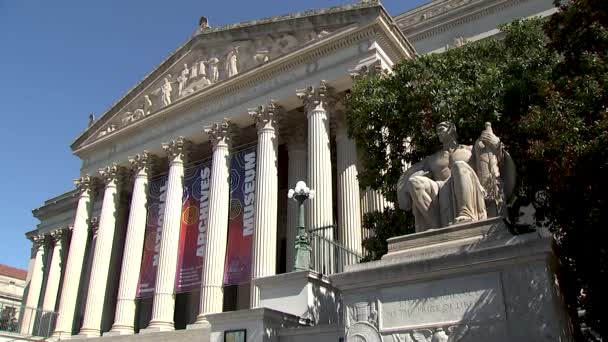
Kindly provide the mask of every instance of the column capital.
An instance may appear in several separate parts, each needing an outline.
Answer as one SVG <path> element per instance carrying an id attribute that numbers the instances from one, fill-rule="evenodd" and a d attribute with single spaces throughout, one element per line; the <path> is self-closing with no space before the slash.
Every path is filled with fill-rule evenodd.
<path id="1" fill-rule="evenodd" d="M 142 171 L 148 171 L 151 165 L 152 159 L 152 155 L 146 150 L 145 150 L 141 153 L 139 153 L 133 156 L 128 157 L 128 159 L 132 166 L 135 172 L 138 173 Z"/>
<path id="2" fill-rule="evenodd" d="M 209 126 L 204 129 L 204 133 L 208 134 L 210 140 L 214 150 L 217 147 L 228 147 L 231 141 L 232 129 L 232 124 L 229 119 L 225 119 L 220 123 L 215 123 Z"/>
<path id="3" fill-rule="evenodd" d="M 103 183 L 107 186 L 115 186 L 121 180 L 123 173 L 122 168 L 115 163 L 113 163 L 110 165 L 99 169 L 99 174 Z"/>
<path id="4" fill-rule="evenodd" d="M 331 124 L 335 130 L 337 139 L 348 137 L 348 126 L 346 122 L 346 115 L 344 111 L 342 110 L 337 110 L 333 112 Z"/>
<path id="5" fill-rule="evenodd" d="M 77 189 L 81 194 L 85 193 L 89 193 L 93 190 L 94 186 L 94 180 L 90 175 L 86 174 L 76 179 L 74 179 L 74 183 Z"/>
<path id="6" fill-rule="evenodd" d="M 187 142 L 182 136 L 180 136 L 168 142 L 162 144 L 162 148 L 167 154 L 170 160 L 170 162 L 175 161 L 179 161 L 184 162 L 185 157 L 185 153 Z"/>
<path id="7" fill-rule="evenodd" d="M 306 88 L 296 90 L 296 95 L 302 102 L 306 108 L 307 111 L 311 111 L 316 108 L 320 106 L 326 110 L 334 104 L 335 102 L 332 89 L 328 86 L 325 80 L 321 80 L 321 81 L 318 87 L 310 86 Z"/>
<path id="8" fill-rule="evenodd" d="M 274 100 L 270 100 L 269 105 L 261 105 L 256 108 L 248 110 L 248 114 L 253 118 L 259 133 L 265 130 L 277 130 L 278 128 L 279 115 L 282 113 L 282 107 L 277 104 Z"/>
<path id="9" fill-rule="evenodd" d="M 89 227 L 90 231 L 93 236 L 97 235 L 97 234 L 99 227 L 99 217 L 95 216 L 93 218 L 92 216 L 89 222 Z"/>
<path id="10" fill-rule="evenodd" d="M 63 237 L 67 234 L 68 230 L 68 228 L 66 227 L 61 227 L 63 228 L 58 228 L 50 232 L 50 234 L 53 244 L 56 244 L 61 243 Z"/>
<path id="11" fill-rule="evenodd" d="M 32 246 L 32 252 L 34 252 L 43 249 L 45 240 L 45 236 L 46 235 L 37 233 L 27 234 L 27 238 L 31 240 L 33 245 Z"/>

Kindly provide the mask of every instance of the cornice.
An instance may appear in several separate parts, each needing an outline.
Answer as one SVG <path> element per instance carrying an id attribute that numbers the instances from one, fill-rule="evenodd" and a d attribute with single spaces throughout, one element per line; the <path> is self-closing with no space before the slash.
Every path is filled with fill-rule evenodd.
<path id="1" fill-rule="evenodd" d="M 286 73 L 298 66 L 313 62 L 338 50 L 353 46 L 360 41 L 373 37 L 377 38 L 385 33 L 381 43 L 388 49 L 389 55 L 396 60 L 410 57 L 414 50 L 409 43 L 401 33 L 396 33 L 395 28 L 391 28 L 385 17 L 380 16 L 368 24 L 361 27 L 352 25 L 327 36 L 323 39 L 312 43 L 251 70 L 245 72 L 227 80 L 208 87 L 188 97 L 182 98 L 134 123 L 119 130 L 108 136 L 104 136 L 78 148 L 73 152 L 78 155 L 121 137 L 131 135 L 138 130 L 154 122 L 168 118 L 196 103 L 201 106 L 209 107 L 219 103 L 223 100 L 243 90 L 250 89 L 260 82 L 274 79 L 277 75 Z"/>
<path id="2" fill-rule="evenodd" d="M 395 17 L 397 24 L 406 35 L 413 41 L 420 41 L 449 30 L 455 27 L 515 6 L 524 3 L 531 1 L 529 0 L 447 0 L 442 2 L 433 3 Z"/>
<path id="3" fill-rule="evenodd" d="M 314 17 L 325 17 L 330 18 L 339 13 L 346 13 L 350 12 L 363 11 L 360 17 L 354 17 L 360 21 L 362 17 L 373 15 L 373 10 L 384 9 L 376 0 L 371 0 L 354 4 L 311 11 L 306 11 L 280 16 L 234 24 L 227 25 L 215 28 L 207 28 L 202 31 L 198 30 L 192 35 L 180 46 L 158 65 L 123 96 L 117 101 L 112 104 L 107 111 L 88 127 L 75 139 L 71 145 L 73 151 L 78 150 L 91 137 L 97 136 L 100 132 L 114 117 L 118 113 L 129 105 L 138 98 L 138 95 L 146 91 L 158 81 L 164 77 L 166 72 L 178 63 L 185 56 L 189 53 L 200 43 L 205 43 L 204 39 L 211 36 L 219 36 L 219 34 L 229 31 L 247 30 L 250 26 L 258 26 L 292 20 Z"/>

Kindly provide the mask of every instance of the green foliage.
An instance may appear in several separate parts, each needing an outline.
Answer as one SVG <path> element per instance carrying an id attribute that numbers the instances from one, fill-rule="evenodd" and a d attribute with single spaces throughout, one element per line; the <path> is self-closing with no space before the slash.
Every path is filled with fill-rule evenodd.
<path id="1" fill-rule="evenodd" d="M 494 130 L 514 159 L 518 172 L 515 203 L 533 203 L 538 225 L 548 226 L 555 234 L 556 248 L 561 266 L 562 282 L 573 313 L 578 309 L 585 313 L 580 319 L 583 334 L 588 341 L 608 337 L 608 326 L 603 314 L 608 303 L 607 284 L 608 258 L 606 245 L 608 231 L 608 0 L 571 0 L 547 22 L 539 20 L 517 21 L 503 28 L 503 38 L 498 40 L 488 39 L 440 54 L 427 55 L 395 65 L 392 75 L 362 77 L 355 82 L 348 100 L 349 131 L 362 153 L 363 172 L 359 174 L 361 185 L 381 190 L 392 202 L 396 200 L 394 189 L 404 165 L 416 162 L 441 148 L 433 129 L 436 124 L 447 119 L 456 123 L 460 144 L 472 144 L 482 131 L 484 122 L 490 121 Z M 376 231 L 377 239 L 365 242 L 376 259 L 387 250 L 379 239 L 402 233 L 393 225 L 398 224 L 405 229 L 412 226 L 411 219 L 391 211 L 366 217 L 365 226 Z"/>
<path id="2" fill-rule="evenodd" d="M 386 240 L 391 237 L 409 234 L 414 232 L 414 222 L 412 214 L 399 209 L 386 208 L 383 212 L 373 212 L 364 215 L 363 222 L 363 228 L 367 231 L 365 235 L 371 236 L 363 241 L 363 246 L 367 253 L 362 261 L 363 262 L 380 259 L 381 256 L 387 253 L 387 245 Z"/>

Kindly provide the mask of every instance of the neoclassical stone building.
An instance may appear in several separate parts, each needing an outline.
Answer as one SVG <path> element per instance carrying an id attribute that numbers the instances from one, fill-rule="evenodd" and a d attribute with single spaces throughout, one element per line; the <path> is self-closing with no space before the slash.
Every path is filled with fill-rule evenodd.
<path id="1" fill-rule="evenodd" d="M 153 333 L 193 327 L 182 334 L 195 334 L 199 327 L 235 327 L 225 322 L 236 322 L 247 327 L 248 340 L 257 340 L 250 334 L 283 326 L 285 340 L 306 340 L 312 336 L 341 336 L 337 315 L 305 315 L 289 309 L 275 311 L 264 291 L 273 282 L 295 282 L 287 273 L 293 268 L 296 215 L 296 203 L 287 199 L 287 190 L 303 179 L 317 194 L 307 205 L 306 223 L 325 244 L 314 245 L 314 269 L 324 275 L 339 272 L 362 253 L 361 215 L 390 205 L 377 192 L 359 188 L 356 144 L 347 136 L 342 100 L 351 87 L 353 75 L 391 69 L 394 64 L 417 54 L 437 51 L 497 34 L 496 25 L 520 17 L 551 14 L 551 0 L 442 0 L 393 17 L 376 1 L 365 1 L 340 7 L 311 11 L 219 27 L 209 27 L 203 17 L 195 34 L 95 121 L 92 117 L 88 127 L 70 146 L 83 163 L 74 190 L 51 199 L 32 212 L 41 223 L 26 236 L 34 242 L 23 306 L 57 313 L 52 335 L 59 339 Z M 317 289 L 334 303 L 340 300 L 323 275 L 308 273 L 303 277 Z M 291 330 L 287 327 L 320 323 L 329 323 L 312 330 Z M 336 256 L 333 252 L 320 253 L 324 248 L 343 248 L 351 257 Z M 21 333 L 28 334 L 34 323 L 23 324 Z M 199 337 L 175 333 L 175 339 Z M 210 339 L 222 341 L 215 329 Z M 240 279 L 227 281 L 233 274 Z"/>

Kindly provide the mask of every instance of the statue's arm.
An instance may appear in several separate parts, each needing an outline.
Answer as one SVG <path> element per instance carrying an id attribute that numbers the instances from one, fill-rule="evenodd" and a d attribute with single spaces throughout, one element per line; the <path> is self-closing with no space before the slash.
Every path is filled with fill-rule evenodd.
<path id="1" fill-rule="evenodd" d="M 399 179 L 397 185 L 397 196 L 399 208 L 405 210 L 412 210 L 412 204 L 411 195 L 409 194 L 410 188 L 410 178 L 416 176 L 429 176 L 430 172 L 427 167 L 427 157 L 417 163 L 413 165 L 404 172 Z"/>

